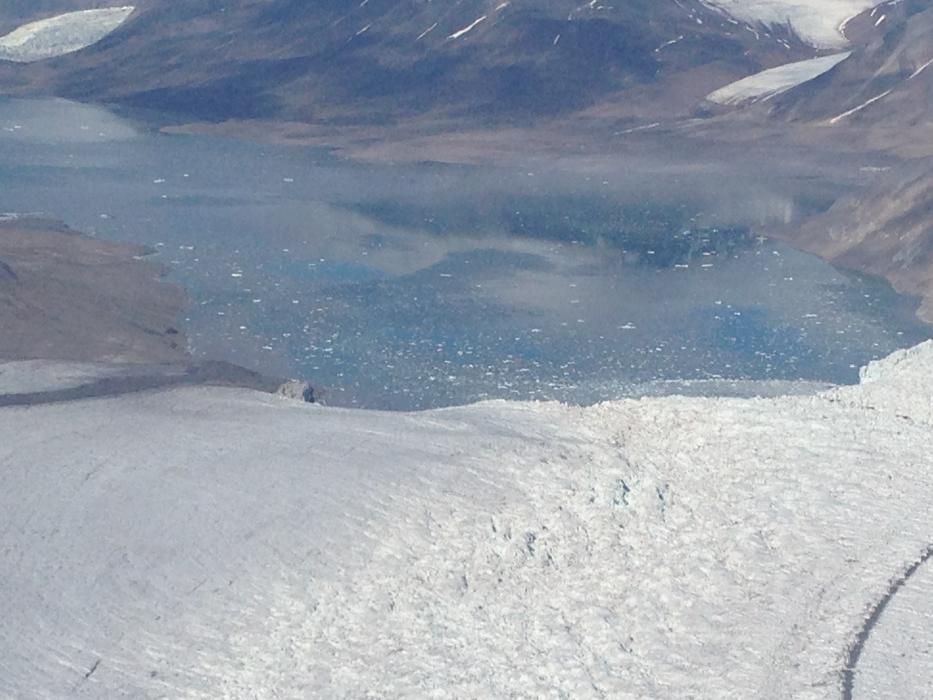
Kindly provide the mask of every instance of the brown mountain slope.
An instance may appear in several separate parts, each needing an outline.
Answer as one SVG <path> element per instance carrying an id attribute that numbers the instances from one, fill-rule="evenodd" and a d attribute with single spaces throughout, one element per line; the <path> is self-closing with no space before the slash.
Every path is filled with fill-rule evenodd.
<path id="1" fill-rule="evenodd" d="M 62 359 L 81 361 L 153 362 L 179 361 L 187 358 L 186 340 L 174 328 L 177 316 L 186 301 L 181 289 L 159 280 L 160 268 L 135 258 L 143 251 L 136 247 L 99 241 L 79 235 L 44 220 L 24 219 L 0 219 L 0 343 L 0 359 Z"/>
<path id="2" fill-rule="evenodd" d="M 851 56 L 829 72 L 753 109 L 727 116 L 747 125 L 756 124 L 775 133 L 783 130 L 786 138 L 800 139 L 819 148 L 833 148 L 866 154 L 884 153 L 891 170 L 880 174 L 867 167 L 861 177 L 870 181 L 859 192 L 838 200 L 829 211 L 798 226 L 780 232 L 781 236 L 840 265 L 886 277 L 899 291 L 922 297 L 921 317 L 933 323 L 933 7 L 925 0 L 903 0 L 882 5 L 850 22 L 849 33 L 858 43 Z"/>
<path id="3" fill-rule="evenodd" d="M 687 71 L 707 70 L 726 82 L 768 66 L 811 55 L 812 50 L 781 29 L 756 36 L 698 0 L 629 0 L 611 5 L 564 0 L 460 0 L 455 3 L 414 0 L 373 0 L 350 3 L 340 0 L 139 0 L 136 14 L 100 44 L 66 57 L 26 66 L 0 63 L 0 92 L 43 92 L 86 101 L 113 102 L 145 109 L 180 113 L 187 119 L 219 120 L 242 118 L 340 123 L 374 123 L 430 114 L 475 124 L 540 118 L 567 113 L 636 87 L 660 84 Z M 43 8 L 74 9 L 78 0 L 44 0 Z"/>

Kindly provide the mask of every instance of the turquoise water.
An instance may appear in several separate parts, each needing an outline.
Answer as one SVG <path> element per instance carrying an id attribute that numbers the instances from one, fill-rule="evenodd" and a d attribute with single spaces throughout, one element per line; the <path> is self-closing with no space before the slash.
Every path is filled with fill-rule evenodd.
<path id="1" fill-rule="evenodd" d="M 153 134 L 99 108 L 49 100 L 0 102 L 0 210 L 49 213 L 98 236 L 148 244 L 193 298 L 182 320 L 194 353 L 312 380 L 331 404 L 415 410 L 490 398 L 555 399 L 586 403 L 633 393 L 643 382 L 706 379 L 767 379 L 851 382 L 864 362 L 930 336 L 930 330 L 913 319 L 913 305 L 880 282 L 841 272 L 814 258 L 757 236 L 756 227 L 795 208 L 792 192 L 749 188 L 741 180 L 636 172 L 623 163 L 617 172 L 595 173 L 557 163 L 492 168 L 422 164 L 354 165 L 320 150 L 263 146 L 224 139 Z"/>

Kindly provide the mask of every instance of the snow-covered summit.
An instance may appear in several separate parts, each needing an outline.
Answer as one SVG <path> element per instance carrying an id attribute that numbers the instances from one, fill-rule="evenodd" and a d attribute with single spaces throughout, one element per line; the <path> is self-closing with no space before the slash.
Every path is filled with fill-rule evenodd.
<path id="1" fill-rule="evenodd" d="M 241 390 L 192 388 L 0 411 L 0 697 L 334 697 L 507 697 L 838 697 L 847 656 L 870 609 L 929 544 L 928 504 L 933 496 L 933 426 L 922 417 L 933 366 L 933 343 L 869 368 L 865 385 L 816 395 L 762 399 L 661 398 L 609 403 L 590 408 L 497 402 L 418 414 L 331 410 Z M 880 410 L 867 391 L 900 396 L 897 411 Z M 901 687 L 903 697 L 916 697 L 919 687 Z"/>

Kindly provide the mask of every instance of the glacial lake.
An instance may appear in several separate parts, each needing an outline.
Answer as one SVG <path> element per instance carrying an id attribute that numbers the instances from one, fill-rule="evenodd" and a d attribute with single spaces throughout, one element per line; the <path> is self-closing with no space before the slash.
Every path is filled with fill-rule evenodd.
<path id="1" fill-rule="evenodd" d="M 723 175 L 713 167 L 688 173 L 662 163 L 622 162 L 612 168 L 531 158 L 512 167 L 349 162 L 320 149 L 268 146 L 222 138 L 166 135 L 147 131 L 105 109 L 56 100 L 0 100 L 0 211 L 46 213 L 94 236 L 146 244 L 192 297 L 181 322 L 195 355 L 228 360 L 256 370 L 307 378 L 330 405 L 409 410 L 460 404 L 485 399 L 556 399 L 583 404 L 651 391 L 683 381 L 716 387 L 743 379 L 855 383 L 861 364 L 932 336 L 931 329 L 914 319 L 914 305 L 881 282 L 839 270 L 757 233 L 770 223 L 791 219 L 809 205 L 790 182 Z"/>

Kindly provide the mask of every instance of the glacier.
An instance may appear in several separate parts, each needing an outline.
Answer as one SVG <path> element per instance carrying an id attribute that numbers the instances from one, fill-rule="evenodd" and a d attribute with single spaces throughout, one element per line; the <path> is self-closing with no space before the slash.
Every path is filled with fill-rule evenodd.
<path id="1" fill-rule="evenodd" d="M 786 64 L 757 73 L 722 87 L 709 94 L 706 99 L 717 104 L 734 105 L 770 99 L 792 88 L 823 75 L 850 56 L 850 51 Z"/>
<path id="2" fill-rule="evenodd" d="M 20 63 L 29 63 L 66 55 L 95 44 L 113 32 L 126 21 L 135 10 L 135 6 L 122 6 L 75 11 L 35 21 L 21 26 L 0 38 L 0 59 Z"/>
<path id="3" fill-rule="evenodd" d="M 717 7 L 739 20 L 766 27 L 789 25 L 801 39 L 818 48 L 829 49 L 846 47 L 847 43 L 844 31 L 846 23 L 860 13 L 886 3 L 876 0 L 701 0 L 705 4 Z M 887 0 L 896 4 L 901 0 Z"/>
<path id="4" fill-rule="evenodd" d="M 663 397 L 618 401 L 585 408 L 554 404 L 492 402 L 420 413 L 387 413 L 319 407 L 242 389 L 192 387 L 0 409 L 0 697 L 334 697 L 601 697 L 832 698 L 841 695 L 848 658 L 874 606 L 932 542 L 927 512 L 933 489 L 933 341 L 869 365 L 859 385 L 803 395 L 762 398 Z M 882 697 L 888 667 L 878 653 L 897 654 L 904 669 L 922 650 L 882 620 L 865 648 L 865 674 L 854 668 L 854 697 Z M 929 597 L 907 595 L 891 613 L 929 612 Z M 901 674 L 895 691 L 916 698 L 927 678 Z M 71 384 L 82 374 L 67 366 L 59 373 Z M 13 373 L 5 392 L 27 385 Z M 47 367 L 39 389 L 57 376 Z"/>

